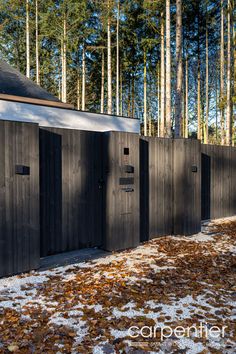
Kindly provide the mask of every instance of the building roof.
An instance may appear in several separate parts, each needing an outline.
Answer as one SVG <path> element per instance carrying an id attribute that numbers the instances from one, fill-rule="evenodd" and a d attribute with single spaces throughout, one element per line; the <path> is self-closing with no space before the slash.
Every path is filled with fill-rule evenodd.
<path id="1" fill-rule="evenodd" d="M 49 93 L 38 85 L 23 75 L 17 70 L 12 67 L 4 61 L 0 59 L 0 94 L 4 94 L 13 96 L 24 97 L 34 99 L 46 100 L 49 101 L 60 102 L 58 98 Z"/>

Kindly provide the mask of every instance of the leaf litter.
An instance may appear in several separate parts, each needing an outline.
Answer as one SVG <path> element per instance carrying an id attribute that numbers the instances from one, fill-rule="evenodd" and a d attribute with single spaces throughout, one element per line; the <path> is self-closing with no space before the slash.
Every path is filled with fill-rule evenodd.
<path id="1" fill-rule="evenodd" d="M 203 353 L 235 353 L 236 341 L 236 281 L 236 218 L 229 218 L 206 224 L 200 234 L 188 237 L 160 237 L 145 243 L 134 249 L 115 253 L 99 260 L 80 263 L 41 272 L 34 272 L 0 280 L 0 353 L 78 353 L 186 353 L 190 354 Z M 172 336 L 161 341 L 159 332 L 156 338 L 144 338 L 140 336 L 133 341 L 128 330 L 131 326 L 181 326 L 186 327 L 201 323 L 206 323 L 210 326 L 227 326 L 225 337 L 217 340 L 213 338 L 198 338 L 194 335 L 178 339 Z"/>

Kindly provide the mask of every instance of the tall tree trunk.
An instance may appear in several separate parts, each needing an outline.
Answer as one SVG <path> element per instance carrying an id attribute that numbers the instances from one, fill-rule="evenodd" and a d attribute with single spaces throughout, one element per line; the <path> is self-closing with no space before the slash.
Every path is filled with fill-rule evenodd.
<path id="1" fill-rule="evenodd" d="M 135 83 L 134 72 L 134 68 L 132 71 L 131 87 L 131 117 L 134 117 L 135 113 Z"/>
<path id="2" fill-rule="evenodd" d="M 117 30 L 116 37 L 117 44 L 116 57 L 117 55 L 116 62 L 116 113 L 118 117 L 119 115 L 119 107 L 120 109 L 119 102 L 119 26 L 120 8 L 120 0 L 116 0 L 118 1 L 117 10 L 117 25 L 116 32 Z"/>
<path id="3" fill-rule="evenodd" d="M 217 145 L 218 143 L 218 76 L 217 79 L 215 81 L 215 93 L 216 91 L 215 99 L 216 115 L 216 124 L 215 139 Z"/>
<path id="4" fill-rule="evenodd" d="M 102 49 L 102 59 L 101 76 L 101 105 L 100 112 L 103 113 L 104 113 L 104 87 L 105 71 L 105 61 L 104 52 Z"/>
<path id="5" fill-rule="evenodd" d="M 29 21 L 29 0 L 26 0 L 26 75 L 29 79 L 30 77 L 30 38 Z"/>
<path id="6" fill-rule="evenodd" d="M 166 0 L 166 135 L 167 137 L 171 137 L 171 36 L 170 29 L 171 25 L 170 18 L 170 0 Z"/>
<path id="7" fill-rule="evenodd" d="M 204 143 L 207 144 L 208 144 L 208 129 L 209 111 L 209 57 L 208 40 L 208 23 L 206 23 L 206 108 L 205 125 Z"/>
<path id="8" fill-rule="evenodd" d="M 144 49 L 144 88 L 143 86 L 144 92 L 144 136 L 147 136 L 147 73 L 146 52 Z"/>
<path id="9" fill-rule="evenodd" d="M 82 60 L 82 110 L 85 111 L 86 107 L 86 63 L 85 52 L 85 48 L 83 45 Z"/>
<path id="10" fill-rule="evenodd" d="M 202 129 L 201 112 L 201 80 L 200 63 L 200 56 L 198 59 L 198 67 L 197 88 L 197 108 L 198 126 L 198 130 L 197 137 L 201 142 L 202 138 Z"/>
<path id="11" fill-rule="evenodd" d="M 177 73 L 176 82 L 176 86 L 175 109 L 175 137 L 181 137 L 182 135 L 182 86 L 183 78 L 182 55 L 182 0 L 176 0 L 176 69 Z"/>
<path id="12" fill-rule="evenodd" d="M 107 82 L 107 110 L 108 114 L 112 114 L 112 72 L 111 53 L 111 25 L 110 4 L 110 0 L 108 0 L 108 10 L 107 29 L 107 73 L 108 77 Z"/>
<path id="13" fill-rule="evenodd" d="M 35 34 L 36 48 L 35 46 L 36 54 L 36 82 L 39 86 L 40 84 L 40 73 L 39 56 L 39 42 L 38 25 L 38 0 L 35 0 Z"/>
<path id="14" fill-rule="evenodd" d="M 233 107 L 233 112 L 236 112 L 236 30 L 235 32 L 236 24 L 235 22 L 236 18 L 235 8 L 236 8 L 235 0 L 233 2 L 234 15 L 233 16 L 233 49 L 234 47 L 233 54 L 233 72 L 234 70 L 233 79 L 234 77 L 233 84 L 233 94 L 234 98 Z M 233 146 L 235 146 L 236 138 L 236 129 L 234 128 L 232 143 Z"/>
<path id="15" fill-rule="evenodd" d="M 221 0 L 221 34 L 220 53 L 220 110 L 221 130 L 221 145 L 224 145 L 225 126 L 224 111 L 224 0 Z"/>
<path id="16" fill-rule="evenodd" d="M 66 103 L 67 101 L 67 30 L 66 15 L 64 15 L 63 24 L 63 31 L 62 50 L 62 101 Z"/>
<path id="17" fill-rule="evenodd" d="M 78 72 L 77 81 L 77 109 L 80 110 L 80 77 Z"/>
<path id="18" fill-rule="evenodd" d="M 188 128 L 189 112 L 188 105 L 189 85 L 188 62 L 188 52 L 186 55 L 186 62 L 185 67 L 186 65 L 185 72 L 185 105 L 185 135 L 184 133 L 185 138 L 188 138 Z"/>
<path id="19" fill-rule="evenodd" d="M 200 43 L 200 12 L 199 3 L 198 6 L 198 11 L 197 15 L 198 21 L 198 45 L 197 52 L 198 58 L 197 77 L 197 116 L 198 126 L 197 137 L 201 142 L 202 138 L 202 129 L 201 110 L 201 70 Z"/>
<path id="20" fill-rule="evenodd" d="M 228 0 L 228 4 L 227 13 L 228 11 L 227 20 L 227 33 L 228 37 L 227 40 L 227 98 L 226 117 L 226 143 L 227 145 L 231 145 L 232 140 L 231 129 L 231 0 Z"/>
<path id="21" fill-rule="evenodd" d="M 160 136 L 163 137 L 164 137 L 165 131 L 165 44 L 164 25 L 164 21 L 163 12 L 161 15 L 161 90 L 160 94 L 161 98 L 160 97 L 161 103 L 161 104 L 160 111 L 161 109 L 160 116 Z"/>
<path id="22" fill-rule="evenodd" d="M 120 115 L 123 116 L 123 87 L 122 72 L 122 68 L 121 66 L 120 73 Z"/>
<path id="23" fill-rule="evenodd" d="M 157 68 L 157 135 L 159 138 L 160 134 L 160 66 L 158 61 Z"/>

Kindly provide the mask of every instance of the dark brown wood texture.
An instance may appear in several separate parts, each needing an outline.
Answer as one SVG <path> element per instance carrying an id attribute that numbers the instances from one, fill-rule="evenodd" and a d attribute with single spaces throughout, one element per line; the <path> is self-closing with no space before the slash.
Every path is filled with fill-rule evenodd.
<path id="1" fill-rule="evenodd" d="M 39 218 L 39 161 L 38 138 L 38 125 L 29 123 L 21 123 L 4 121 L 0 121 L 0 276 L 6 276 L 30 270 L 35 269 L 39 266 L 39 251 L 40 247 Z M 26 175 L 16 174 L 16 165 L 23 165 L 30 168 L 30 174 Z"/>
<path id="2" fill-rule="evenodd" d="M 99 187 L 99 181 L 102 177 L 102 133 L 54 128 L 45 128 L 40 130 L 40 187 L 41 209 L 41 256 L 43 256 L 88 247 L 101 246 L 102 240 L 102 191 Z"/>
<path id="3" fill-rule="evenodd" d="M 234 147 L 219 146 L 213 145 L 201 145 L 202 157 L 202 220 L 213 219 L 235 215 L 236 213 L 236 148 Z"/>
<path id="4" fill-rule="evenodd" d="M 104 249 L 111 251 L 124 249 L 137 246 L 140 238 L 139 233 L 139 222 L 140 218 L 139 203 L 139 135 L 130 133 L 118 132 L 109 132 L 104 135 L 103 158 L 105 163 L 104 168 L 105 175 L 104 196 L 104 203 L 103 208 L 105 212 L 104 219 L 104 240 L 103 245 Z M 134 178 L 133 184 L 120 184 L 120 178 Z M 133 166 L 133 172 L 129 173 L 125 172 L 125 165 Z"/>
<path id="5" fill-rule="evenodd" d="M 140 177 L 140 191 L 141 225 L 140 232 L 142 241 L 164 235 L 175 234 L 192 234 L 199 231 L 201 222 L 200 185 L 201 168 L 200 153 L 200 146 L 199 141 L 183 139 L 147 138 L 141 138 L 140 147 L 140 164 L 141 168 Z M 196 172 L 192 172 L 195 168 Z"/>

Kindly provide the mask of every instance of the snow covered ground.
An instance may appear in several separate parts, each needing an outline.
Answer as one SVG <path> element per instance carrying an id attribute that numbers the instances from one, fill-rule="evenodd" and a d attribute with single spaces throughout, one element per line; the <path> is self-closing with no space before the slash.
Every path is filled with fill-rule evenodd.
<path id="1" fill-rule="evenodd" d="M 0 280 L 0 353 L 95 353 L 186 353 L 190 354 L 201 353 L 235 353 L 236 341 L 235 323 L 236 315 L 236 218 L 229 218 L 205 225 L 201 233 L 190 237 L 162 237 L 148 242 L 134 249 L 115 253 L 104 258 L 93 261 L 55 268 L 49 271 L 34 272 Z M 217 338 L 212 335 L 199 337 L 194 330 L 178 338 L 173 330 L 178 326 L 185 328 L 196 327 L 202 323 L 205 330 L 210 330 L 212 326 L 225 327 L 225 333 Z M 152 332 L 156 327 L 155 338 Z"/>

